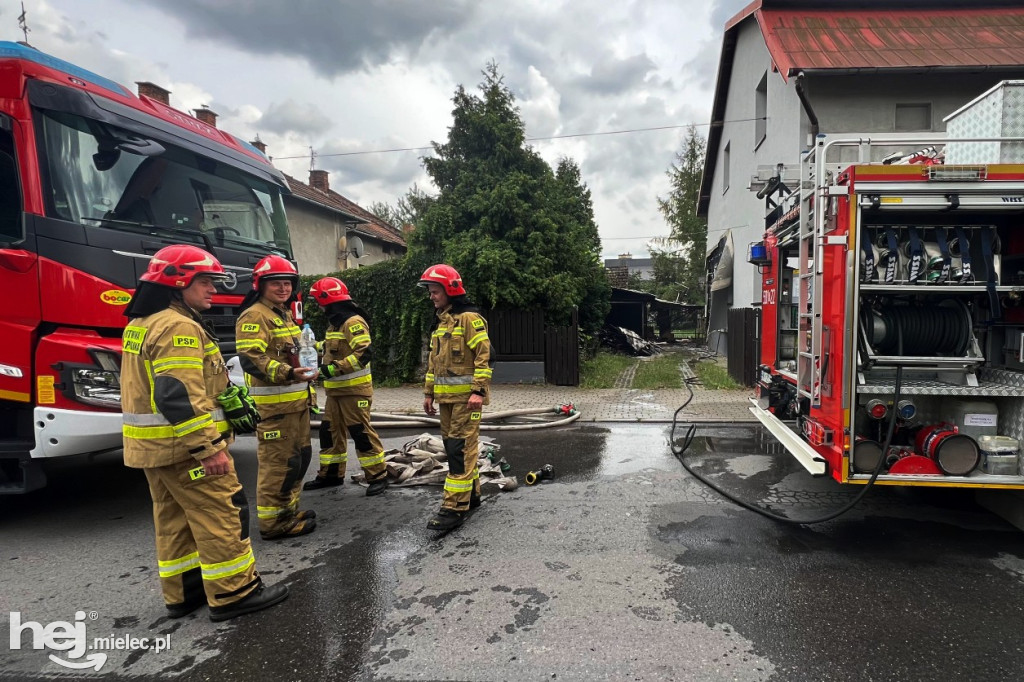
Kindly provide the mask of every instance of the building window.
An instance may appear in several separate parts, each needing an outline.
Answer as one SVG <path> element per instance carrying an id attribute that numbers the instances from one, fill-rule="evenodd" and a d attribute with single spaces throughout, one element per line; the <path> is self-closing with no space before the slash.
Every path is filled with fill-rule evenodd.
<path id="1" fill-rule="evenodd" d="M 932 131 L 931 116 L 931 106 L 928 102 L 924 104 L 895 104 L 895 123 L 894 128 L 895 132 Z"/>
<path id="2" fill-rule="evenodd" d="M 755 95 L 754 147 L 756 149 L 766 137 L 767 123 L 767 70 L 762 77 L 755 91 Z"/>
<path id="3" fill-rule="evenodd" d="M 725 145 L 723 152 L 723 162 L 722 166 L 723 178 L 723 194 L 729 189 L 730 171 L 730 153 L 731 142 Z"/>

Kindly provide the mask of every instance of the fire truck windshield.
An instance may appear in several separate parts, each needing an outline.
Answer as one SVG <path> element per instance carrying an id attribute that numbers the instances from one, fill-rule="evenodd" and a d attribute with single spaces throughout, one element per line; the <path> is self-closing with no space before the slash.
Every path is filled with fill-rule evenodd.
<path id="1" fill-rule="evenodd" d="M 280 188 L 225 164 L 160 140 L 149 139 L 89 118 L 62 112 L 45 111 L 42 115 L 42 139 L 39 146 L 46 171 L 44 182 L 48 215 L 52 217 L 81 224 L 132 231 L 192 233 L 204 243 L 265 253 L 268 247 L 290 257 L 291 250 Z"/>

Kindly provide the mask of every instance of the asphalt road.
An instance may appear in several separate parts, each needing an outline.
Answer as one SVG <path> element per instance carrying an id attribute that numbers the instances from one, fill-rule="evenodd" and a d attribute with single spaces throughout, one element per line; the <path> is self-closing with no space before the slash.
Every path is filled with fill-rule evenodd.
<path id="1" fill-rule="evenodd" d="M 142 473 L 123 468 L 117 455 L 62 463 L 51 471 L 51 486 L 29 497 L 0 497 L 0 680 L 38 679 L 359 680 L 1018 680 L 1024 670 L 1024 534 L 975 505 L 968 492 L 877 488 L 852 512 L 824 525 L 783 526 L 738 508 L 697 482 L 670 453 L 665 426 L 589 425 L 542 431 L 497 433 L 493 436 L 519 476 L 547 462 L 555 465 L 556 480 L 510 492 L 485 492 L 485 504 L 465 526 L 439 539 L 424 526 L 440 499 L 440 488 L 392 488 L 382 497 L 367 499 L 357 485 L 304 494 L 304 507 L 316 509 L 322 526 L 312 535 L 275 544 L 254 539 L 258 567 L 268 581 L 287 581 L 292 596 L 276 608 L 220 624 L 210 623 L 205 608 L 178 622 L 165 618 L 156 575 L 148 491 Z M 786 455 L 768 454 L 748 427 L 724 428 L 694 442 L 689 459 L 737 495 L 787 514 L 812 516 L 840 505 L 859 491 L 807 476 Z M 29 620 L 43 627 L 64 620 L 90 644 L 97 637 L 162 637 L 167 650 L 108 649 L 100 670 L 70 671 L 49 660 L 50 653 L 79 663 L 98 651 L 33 649 Z M 255 488 L 255 443 L 243 438 L 233 450 L 247 491 Z M 386 447 L 397 447 L 417 431 L 384 432 Z M 17 648 L 10 647 L 11 611 L 22 626 Z"/>

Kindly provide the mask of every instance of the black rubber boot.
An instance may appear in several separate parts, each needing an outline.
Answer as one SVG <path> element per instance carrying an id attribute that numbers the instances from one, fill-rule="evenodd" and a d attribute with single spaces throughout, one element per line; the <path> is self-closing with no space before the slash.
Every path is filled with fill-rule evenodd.
<path id="1" fill-rule="evenodd" d="M 279 584 L 271 586 L 267 586 L 261 582 L 255 590 L 245 597 L 238 601 L 228 605 L 210 608 L 210 620 L 216 622 L 224 621 L 232 618 L 261 610 L 277 604 L 286 599 L 289 593 L 288 585 Z"/>
<path id="2" fill-rule="evenodd" d="M 303 491 L 309 491 L 329 487 L 339 486 L 344 484 L 344 477 L 327 477 L 323 478 L 317 477 L 304 483 L 302 487 Z"/>
<path id="3" fill-rule="evenodd" d="M 184 617 L 207 604 L 205 597 L 201 599 L 196 599 L 192 601 L 175 604 L 165 604 L 168 612 L 168 617 L 175 619 Z"/>
<path id="4" fill-rule="evenodd" d="M 381 494 L 385 492 L 389 485 L 389 481 L 385 478 L 370 482 L 366 491 L 366 496 L 373 496 Z"/>
<path id="5" fill-rule="evenodd" d="M 469 509 L 472 510 L 479 508 L 481 506 L 482 502 L 481 496 L 478 493 L 472 492 L 469 504 Z"/>
<path id="6" fill-rule="evenodd" d="M 464 519 L 463 513 L 442 507 L 427 523 L 428 530 L 441 531 L 451 530 L 461 525 Z"/>

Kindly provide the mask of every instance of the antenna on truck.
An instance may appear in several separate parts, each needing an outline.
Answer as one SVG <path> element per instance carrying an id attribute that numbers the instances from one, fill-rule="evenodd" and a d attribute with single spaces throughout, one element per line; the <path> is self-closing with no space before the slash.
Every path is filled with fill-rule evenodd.
<path id="1" fill-rule="evenodd" d="M 22 31 L 24 36 L 24 44 L 29 46 L 28 38 L 28 34 L 31 30 L 27 24 L 27 14 L 23 1 L 21 4 L 21 13 L 18 17 L 19 27 Z"/>

